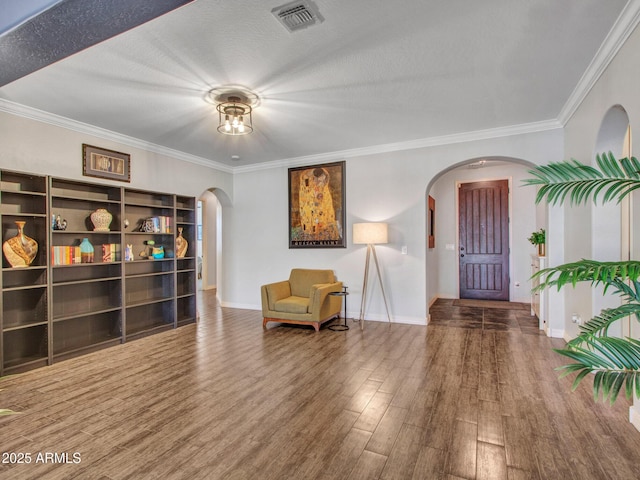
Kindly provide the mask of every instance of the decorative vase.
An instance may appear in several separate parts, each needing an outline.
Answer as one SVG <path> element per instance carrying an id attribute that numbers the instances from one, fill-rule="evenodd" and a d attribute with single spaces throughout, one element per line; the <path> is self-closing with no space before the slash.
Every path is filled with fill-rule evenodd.
<path id="1" fill-rule="evenodd" d="M 103 208 L 99 208 L 89 216 L 94 226 L 94 231 L 110 231 L 110 225 L 112 221 L 113 216 L 110 212 Z"/>
<path id="2" fill-rule="evenodd" d="M 538 244 L 538 254 L 540 257 L 544 257 L 546 252 L 545 251 L 545 243 L 540 243 L 542 244 Z"/>
<path id="3" fill-rule="evenodd" d="M 175 242 L 176 254 L 177 258 L 182 258 L 186 255 L 188 247 L 188 243 L 186 239 L 182 236 L 183 228 L 178 226 L 178 235 Z"/>
<path id="4" fill-rule="evenodd" d="M 80 244 L 81 263 L 94 263 L 94 248 L 93 246 L 85 236 Z"/>
<path id="5" fill-rule="evenodd" d="M 23 230 L 26 223 L 25 221 L 14 221 L 19 231 L 15 237 L 9 239 L 3 243 L 3 252 L 7 260 L 12 267 L 26 267 L 30 265 L 36 257 L 38 250 L 38 243 L 33 239 L 25 235 Z"/>

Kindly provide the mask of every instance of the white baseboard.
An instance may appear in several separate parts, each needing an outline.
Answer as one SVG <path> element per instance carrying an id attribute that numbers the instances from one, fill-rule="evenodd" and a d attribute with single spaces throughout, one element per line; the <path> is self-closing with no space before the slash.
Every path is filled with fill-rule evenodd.
<path id="1" fill-rule="evenodd" d="M 444 298 L 442 297 L 437 295 L 433 297 L 432 297 L 429 302 L 428 304 L 428 308 L 431 308 L 434 303 L 440 298 Z"/>
<path id="2" fill-rule="evenodd" d="M 427 324 L 426 320 L 416 317 L 408 317 L 391 315 L 391 323 L 397 323 L 426 326 Z M 232 308 L 261 311 L 262 309 L 261 305 L 236 303 L 230 302 L 221 302 L 221 307 L 228 308 Z M 377 314 L 367 314 L 365 319 L 366 321 L 389 322 L 386 314 L 379 315 Z M 356 313 L 352 312 L 348 312 L 347 317 L 350 319 L 359 318 L 359 312 Z"/>
<path id="3" fill-rule="evenodd" d="M 230 302 L 226 302 L 222 301 L 221 303 L 221 307 L 226 308 L 235 308 L 239 309 L 256 310 L 260 311 L 262 309 L 260 305 L 248 304 L 243 304 Z"/>
<path id="4" fill-rule="evenodd" d="M 635 404 L 629 407 L 629 420 L 632 425 L 639 431 L 640 431 L 640 404 Z M 638 400 L 635 401 L 638 402 Z"/>
<path id="5" fill-rule="evenodd" d="M 565 330 L 563 329 L 546 329 L 545 332 L 546 333 L 548 337 L 557 338 L 565 338 Z"/>

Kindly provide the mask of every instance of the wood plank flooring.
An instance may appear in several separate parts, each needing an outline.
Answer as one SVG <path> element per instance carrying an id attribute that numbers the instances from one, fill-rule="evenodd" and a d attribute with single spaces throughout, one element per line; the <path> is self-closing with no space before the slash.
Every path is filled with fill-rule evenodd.
<path id="1" fill-rule="evenodd" d="M 563 343 L 540 334 L 528 310 L 455 306 L 452 301 L 438 301 L 432 309 L 432 322 L 428 327 L 368 322 L 363 332 L 357 327 L 344 332 L 271 324 L 264 332 L 259 311 L 220 309 L 211 293 L 201 297 L 199 323 L 0 380 L 0 407 L 22 411 L 22 415 L 0 418 L 0 452 L 31 454 L 31 464 L 0 464 L 0 479 L 93 479 L 100 480 L 149 479 L 316 479 L 323 480 L 346 479 L 546 479 L 640 479 L 640 434 L 628 422 L 628 403 L 620 400 L 614 407 L 594 402 L 588 384 L 571 393 L 569 379 L 559 380 L 553 369 L 565 361 L 551 350 Z M 79 463 L 37 462 L 37 454 L 48 452 L 80 454 Z"/>

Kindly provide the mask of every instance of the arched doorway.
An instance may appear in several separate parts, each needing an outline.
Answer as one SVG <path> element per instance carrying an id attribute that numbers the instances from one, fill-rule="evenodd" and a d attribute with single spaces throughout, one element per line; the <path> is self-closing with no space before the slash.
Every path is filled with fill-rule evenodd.
<path id="1" fill-rule="evenodd" d="M 535 249 L 527 240 L 531 233 L 539 228 L 546 228 L 546 209 L 544 205 L 535 206 L 535 188 L 521 188 L 521 183 L 524 178 L 528 178 L 528 169 L 535 164 L 521 159 L 508 157 L 484 157 L 467 159 L 444 170 L 434 177 L 427 187 L 425 198 L 428 213 L 428 197 L 431 196 L 435 201 L 434 227 L 435 241 L 433 248 L 427 247 L 426 260 L 427 310 L 437 298 L 459 298 L 459 235 L 457 193 L 460 183 L 500 179 L 506 179 L 510 182 L 509 203 L 509 275 L 510 301 L 530 302 L 531 255 L 535 253 Z M 425 222 L 429 225 L 431 220 L 426 217 Z"/>
<path id="2" fill-rule="evenodd" d="M 198 289 L 203 290 L 216 290 L 216 296 L 220 297 L 220 289 L 223 270 L 223 235 L 223 223 L 224 207 L 231 204 L 229 197 L 224 191 L 216 188 L 211 188 L 202 193 L 198 200 L 197 250 L 198 262 Z"/>

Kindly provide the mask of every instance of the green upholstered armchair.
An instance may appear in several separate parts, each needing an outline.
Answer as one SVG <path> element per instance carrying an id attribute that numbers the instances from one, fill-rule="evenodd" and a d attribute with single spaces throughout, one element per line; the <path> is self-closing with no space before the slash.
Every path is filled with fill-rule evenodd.
<path id="1" fill-rule="evenodd" d="M 340 316 L 342 297 L 329 295 L 332 292 L 341 292 L 343 283 L 336 280 L 332 270 L 299 269 L 292 269 L 288 280 L 269 284 L 261 286 L 261 290 L 263 321 L 263 328 L 271 321 L 275 322 L 306 325 L 312 325 L 318 332 L 322 323 Z"/>

